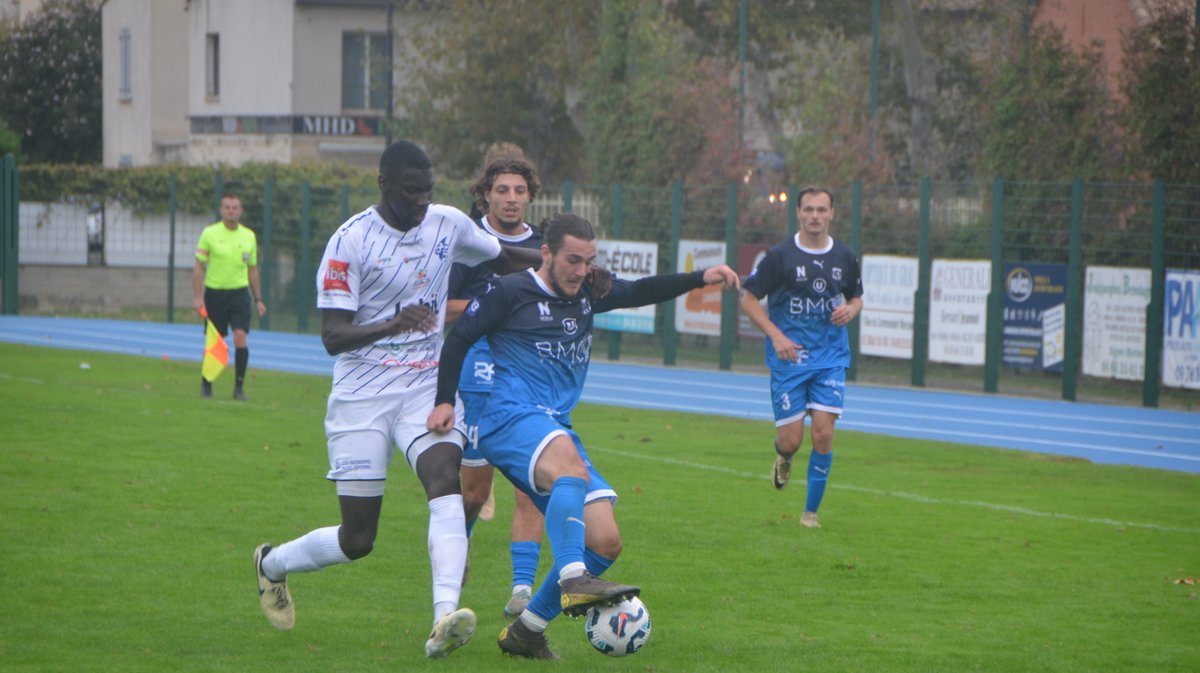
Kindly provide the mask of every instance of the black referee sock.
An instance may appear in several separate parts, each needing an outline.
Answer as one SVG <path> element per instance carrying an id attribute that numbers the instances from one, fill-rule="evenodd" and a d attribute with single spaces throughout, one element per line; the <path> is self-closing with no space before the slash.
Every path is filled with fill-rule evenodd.
<path id="1" fill-rule="evenodd" d="M 242 388 L 248 361 L 248 348 L 235 348 L 235 364 L 236 386 Z"/>

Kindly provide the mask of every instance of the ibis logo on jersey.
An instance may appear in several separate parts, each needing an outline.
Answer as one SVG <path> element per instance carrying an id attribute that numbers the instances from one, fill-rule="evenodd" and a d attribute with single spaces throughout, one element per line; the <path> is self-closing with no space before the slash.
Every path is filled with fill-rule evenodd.
<path id="1" fill-rule="evenodd" d="M 323 279 L 323 291 L 328 292 L 349 292 L 350 290 L 348 283 L 348 262 L 330 259 L 328 263 Z"/>
<path id="2" fill-rule="evenodd" d="M 568 335 L 568 336 L 573 335 L 578 332 L 578 325 L 575 318 L 565 318 L 562 322 L 564 333 Z"/>
<path id="3" fill-rule="evenodd" d="M 554 320 L 549 306 L 549 302 L 537 302 L 537 306 L 539 318 L 542 322 L 549 322 Z"/>
<path id="4" fill-rule="evenodd" d="M 433 253 L 437 255 L 439 259 L 444 260 L 449 250 L 448 238 L 442 237 L 434 247 Z"/>

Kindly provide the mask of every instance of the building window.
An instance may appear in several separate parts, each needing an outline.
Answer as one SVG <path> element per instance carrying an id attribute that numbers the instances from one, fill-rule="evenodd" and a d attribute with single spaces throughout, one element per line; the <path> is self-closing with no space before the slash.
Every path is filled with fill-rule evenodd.
<path id="1" fill-rule="evenodd" d="M 119 39 L 119 100 L 124 101 L 130 101 L 132 98 L 131 55 L 131 34 L 129 28 L 125 28 L 120 30 Z"/>
<path id="2" fill-rule="evenodd" d="M 386 34 L 358 33 L 343 33 L 342 93 L 342 108 L 352 110 L 382 110 L 386 108 L 389 71 L 388 43 Z"/>
<path id="3" fill-rule="evenodd" d="M 218 99 L 220 94 L 220 44 L 219 33 L 208 33 L 206 37 L 205 70 L 206 74 L 206 97 L 210 99 Z"/>

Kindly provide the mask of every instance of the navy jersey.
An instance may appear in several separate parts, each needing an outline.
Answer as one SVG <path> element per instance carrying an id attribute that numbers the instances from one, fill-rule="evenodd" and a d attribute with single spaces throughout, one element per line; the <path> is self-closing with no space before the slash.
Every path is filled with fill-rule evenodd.
<path id="1" fill-rule="evenodd" d="M 486 294 L 500 277 L 487 264 L 471 267 L 456 263 L 451 270 L 448 299 L 472 299 Z M 468 353 L 459 383 L 459 390 L 475 392 L 489 392 L 493 382 L 493 363 L 487 339 L 479 339 Z M 540 231 L 526 224 L 526 231 L 514 236 L 505 235 L 487 224 L 486 216 L 478 220 L 479 227 L 505 244 L 537 250 L 541 248 L 542 238 Z"/>
<path id="2" fill-rule="evenodd" d="M 565 426 L 570 427 L 570 413 L 580 398 L 590 360 L 594 313 L 661 302 L 703 285 L 703 271 L 644 278 L 631 282 L 613 277 L 611 292 L 601 300 L 592 300 L 592 286 L 586 282 L 574 298 L 562 297 L 548 287 L 533 270 L 500 277 L 487 294 L 473 300 L 456 323 L 442 354 L 438 386 L 438 402 L 453 400 L 452 382 L 457 382 L 457 368 L 462 363 L 449 353 L 453 349 L 461 349 L 485 336 L 489 339 L 494 363 L 494 383 L 488 401 L 488 413 L 503 405 L 537 408 Z"/>
<path id="3" fill-rule="evenodd" d="M 768 297 L 768 318 L 790 339 L 804 348 L 796 362 L 784 362 L 778 359 L 769 339 L 765 340 L 766 365 L 772 372 L 849 367 L 850 351 L 846 327 L 833 325 L 830 319 L 833 310 L 850 299 L 861 297 L 863 293 L 859 263 L 853 251 L 847 246 L 831 239 L 825 249 L 817 250 L 802 248 L 797 235 L 771 247 L 742 286 L 757 298 Z"/>

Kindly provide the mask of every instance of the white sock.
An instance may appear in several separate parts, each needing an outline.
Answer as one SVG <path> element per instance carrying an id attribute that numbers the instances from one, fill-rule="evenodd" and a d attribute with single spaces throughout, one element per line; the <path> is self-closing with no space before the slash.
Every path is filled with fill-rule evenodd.
<path id="1" fill-rule="evenodd" d="M 533 631 L 539 633 L 546 631 L 548 627 L 549 622 L 527 609 L 518 617 L 522 622 Z"/>
<path id="2" fill-rule="evenodd" d="M 430 516 L 428 538 L 428 545 L 432 571 L 433 589 L 433 601 L 435 608 L 435 620 L 456 609 L 459 601 L 463 576 L 467 561 L 468 541 L 466 534 L 462 495 L 455 494 L 429 500 Z"/>
<path id="3" fill-rule="evenodd" d="M 560 569 L 559 580 L 560 582 L 564 580 L 583 575 L 586 570 L 586 565 L 581 562 L 573 562 L 565 565 Z"/>
<path id="4" fill-rule="evenodd" d="M 279 581 L 292 572 L 306 572 L 318 570 L 332 565 L 348 563 L 352 560 L 345 556 L 338 541 L 339 525 L 314 530 L 299 538 L 272 548 L 262 563 L 263 570 L 267 577 Z"/>

